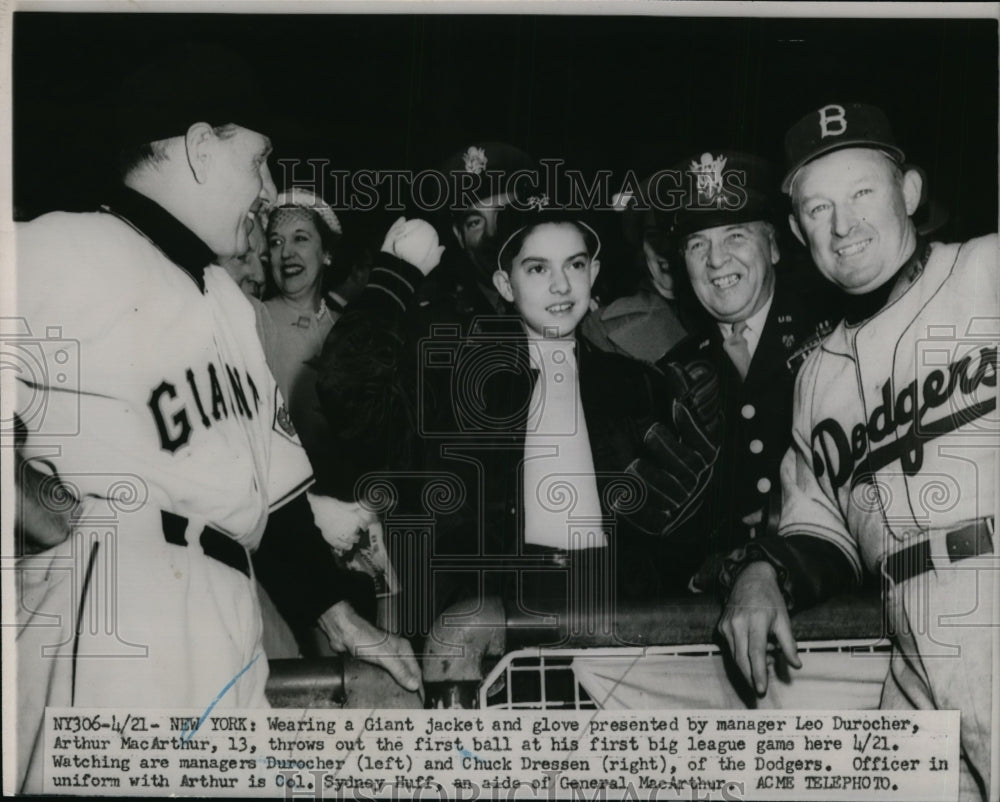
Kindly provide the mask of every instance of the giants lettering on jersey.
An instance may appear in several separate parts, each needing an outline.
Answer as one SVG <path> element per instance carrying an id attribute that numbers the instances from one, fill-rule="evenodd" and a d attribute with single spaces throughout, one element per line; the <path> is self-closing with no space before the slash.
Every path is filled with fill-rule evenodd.
<path id="1" fill-rule="evenodd" d="M 148 403 L 157 426 L 161 448 L 173 453 L 189 441 L 192 430 L 192 419 L 209 429 L 213 423 L 229 417 L 230 413 L 251 419 L 259 409 L 259 392 L 249 373 L 245 373 L 245 386 L 239 370 L 226 364 L 224 368 L 226 383 L 229 389 L 228 405 L 216 365 L 210 362 L 197 380 L 193 369 L 188 368 L 185 373 L 185 380 L 178 386 L 166 380 L 162 381 L 151 393 Z M 247 395 L 248 391 L 253 404 L 252 412 Z"/>
<path id="2" fill-rule="evenodd" d="M 883 383 L 882 402 L 873 412 L 867 423 L 856 423 L 849 437 L 836 419 L 828 418 L 816 425 L 812 433 L 813 469 L 817 478 L 827 474 L 835 492 L 850 480 L 852 489 L 857 483 L 874 481 L 876 472 L 899 459 L 905 475 L 911 476 L 919 472 L 923 464 L 925 443 L 955 430 L 995 410 L 996 398 L 992 391 L 984 401 L 968 398 L 981 387 L 996 388 L 996 363 L 997 347 L 979 348 L 977 358 L 966 356 L 948 365 L 947 370 L 938 369 L 927 374 L 920 385 L 915 380 L 905 387 L 892 399 L 892 381 Z M 924 420 L 927 413 L 948 403 L 956 395 L 951 413 L 930 421 Z M 873 447 L 907 425 L 909 430 L 882 447 Z"/>

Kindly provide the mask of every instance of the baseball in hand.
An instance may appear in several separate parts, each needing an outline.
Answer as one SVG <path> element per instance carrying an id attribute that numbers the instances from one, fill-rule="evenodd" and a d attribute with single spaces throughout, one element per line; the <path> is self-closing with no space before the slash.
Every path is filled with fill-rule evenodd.
<path id="1" fill-rule="evenodd" d="M 394 246 L 395 241 L 402 233 L 405 229 L 407 221 L 404 216 L 397 218 L 389 229 L 384 240 L 381 250 L 383 252 L 395 255 Z"/>
<path id="2" fill-rule="evenodd" d="M 426 276 L 439 264 L 444 247 L 439 245 L 438 235 L 433 226 L 424 220 L 416 219 L 406 221 L 401 217 L 391 227 L 386 237 L 382 250 L 392 254 L 416 267 Z"/>

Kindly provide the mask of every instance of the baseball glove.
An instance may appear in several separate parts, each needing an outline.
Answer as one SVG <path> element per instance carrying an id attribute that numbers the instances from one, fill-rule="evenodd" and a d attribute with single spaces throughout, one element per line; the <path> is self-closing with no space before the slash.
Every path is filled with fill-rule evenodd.
<path id="1" fill-rule="evenodd" d="M 625 471 L 642 484 L 646 496 L 640 502 L 618 507 L 615 511 L 641 531 L 655 536 L 667 536 L 674 532 L 699 509 L 712 476 L 722 430 L 722 418 L 719 410 L 717 378 L 714 371 L 707 363 L 698 362 L 682 367 L 673 363 L 667 366 L 666 374 L 675 393 L 671 413 L 671 427 L 659 421 L 650 425 L 643 437 L 644 453 L 629 464 Z"/>
<path id="2" fill-rule="evenodd" d="M 714 442 L 721 440 L 723 419 L 720 407 L 718 374 L 714 367 L 705 360 L 688 360 L 683 364 L 672 362 L 665 365 L 663 370 L 674 397 L 692 412 L 703 433 Z"/>

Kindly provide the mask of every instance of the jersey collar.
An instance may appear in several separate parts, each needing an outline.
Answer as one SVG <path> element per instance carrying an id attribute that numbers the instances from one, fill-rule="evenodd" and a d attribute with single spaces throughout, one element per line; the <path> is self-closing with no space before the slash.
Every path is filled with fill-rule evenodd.
<path id="1" fill-rule="evenodd" d="M 887 305 L 890 297 L 898 282 L 904 280 L 912 280 L 923 271 L 930 254 L 930 243 L 925 238 L 918 236 L 912 253 L 889 280 L 871 292 L 860 295 L 848 296 L 845 306 L 844 317 L 846 323 L 851 326 L 857 325 L 873 317 Z"/>
<path id="2" fill-rule="evenodd" d="M 146 237 L 171 261 L 186 272 L 204 293 L 204 269 L 216 261 L 215 255 L 202 240 L 156 202 L 136 191 L 124 186 L 118 189 L 111 202 L 102 206 L 103 210 L 119 217 Z"/>

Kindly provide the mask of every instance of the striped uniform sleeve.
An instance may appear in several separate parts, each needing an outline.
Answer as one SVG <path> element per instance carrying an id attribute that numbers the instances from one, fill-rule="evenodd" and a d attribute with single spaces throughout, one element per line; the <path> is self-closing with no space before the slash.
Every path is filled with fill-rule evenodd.
<path id="1" fill-rule="evenodd" d="M 800 536 L 804 535 L 825 540 L 842 552 L 857 580 L 862 577 L 862 562 L 857 542 L 848 530 L 846 520 L 833 490 L 828 481 L 822 483 L 815 472 L 811 441 L 812 422 L 818 417 L 813 414 L 817 399 L 828 391 L 827 386 L 818 381 L 820 374 L 829 369 L 829 365 L 824 365 L 824 352 L 818 349 L 805 363 L 796 380 L 794 395 L 793 442 L 782 462 L 780 473 L 782 493 L 782 509 L 778 532 L 779 537 Z"/>
<path id="2" fill-rule="evenodd" d="M 368 283 L 359 298 L 350 304 L 344 317 L 349 320 L 354 315 L 365 312 L 377 312 L 393 316 L 405 314 L 412 306 L 417 290 L 423 279 L 423 275 L 419 269 L 400 259 L 384 252 L 380 252 L 374 261 Z"/>
<path id="3" fill-rule="evenodd" d="M 274 398 L 271 421 L 267 483 L 269 509 L 272 513 L 300 495 L 314 483 L 313 470 L 305 450 L 293 427 L 290 415 L 279 390 L 275 384 L 272 390 Z"/>

